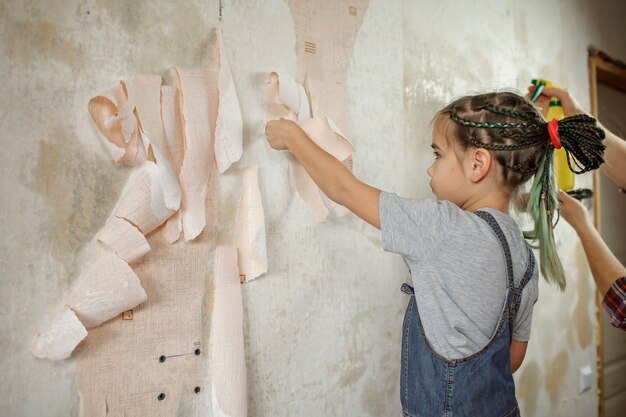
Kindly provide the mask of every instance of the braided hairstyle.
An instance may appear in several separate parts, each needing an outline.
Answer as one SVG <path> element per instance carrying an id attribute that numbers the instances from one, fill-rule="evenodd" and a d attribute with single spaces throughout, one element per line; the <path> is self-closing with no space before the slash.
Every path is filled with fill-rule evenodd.
<path id="1" fill-rule="evenodd" d="M 531 246 L 540 250 L 541 271 L 547 281 L 556 283 L 562 290 L 566 286 L 563 268 L 556 251 L 553 233 L 553 219 L 558 210 L 559 205 L 554 175 L 553 156 L 555 148 L 551 140 L 547 122 L 532 103 L 520 95 L 509 92 L 498 92 L 458 98 L 436 114 L 436 121 L 445 116 L 454 121 L 449 131 L 450 135 L 462 148 L 479 147 L 490 151 L 502 168 L 504 184 L 511 195 L 517 194 L 520 187 L 534 176 L 526 208 L 534 219 L 534 229 L 523 233 L 525 238 L 539 243 Z M 602 142 L 605 135 L 603 130 L 596 126 L 596 119 L 587 115 L 582 114 L 565 118 L 558 122 L 558 132 L 562 146 L 567 154 L 568 165 L 573 172 L 582 173 L 598 168 L 602 163 L 605 146 Z"/>

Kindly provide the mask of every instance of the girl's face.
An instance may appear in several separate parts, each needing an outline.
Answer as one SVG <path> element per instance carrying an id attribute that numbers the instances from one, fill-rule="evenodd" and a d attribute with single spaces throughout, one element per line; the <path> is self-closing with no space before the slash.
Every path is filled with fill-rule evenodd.
<path id="1" fill-rule="evenodd" d="M 455 144 L 450 143 L 445 134 L 447 124 L 452 122 L 447 119 L 441 119 L 436 121 L 433 127 L 432 140 L 432 146 L 435 160 L 427 170 L 427 174 L 431 177 L 430 186 L 438 200 L 448 200 L 461 208 L 469 196 L 468 193 L 471 183 L 466 174 L 464 157 L 465 153 L 459 149 Z"/>

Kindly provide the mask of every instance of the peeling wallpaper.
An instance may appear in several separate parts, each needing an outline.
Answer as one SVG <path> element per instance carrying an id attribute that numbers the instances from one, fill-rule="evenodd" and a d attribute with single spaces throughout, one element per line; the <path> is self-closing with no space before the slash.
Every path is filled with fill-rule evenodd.
<path id="1" fill-rule="evenodd" d="M 222 21 L 217 0 L 179 2 L 103 0 L 5 1 L 0 2 L 0 69 L 5 78 L 0 93 L 0 233 L 0 352 L 0 416 L 78 416 L 80 404 L 74 379 L 76 357 L 56 364 L 35 359 L 27 349 L 35 333 L 43 329 L 80 268 L 92 259 L 93 248 L 89 243 L 113 207 L 130 172 L 109 159 L 88 117 L 87 102 L 92 96 L 134 73 L 161 74 L 169 84 L 169 67 L 213 67 L 214 38 L 211 28 L 221 26 L 244 119 L 244 156 L 234 169 L 219 179 L 219 213 L 234 213 L 239 199 L 242 169 L 252 165 L 259 165 L 259 185 L 265 208 L 269 274 L 242 287 L 250 416 L 361 416 L 400 415 L 399 388 L 400 329 L 405 300 L 398 288 L 409 276 L 400 257 L 382 252 L 379 232 L 351 216 L 315 225 L 305 205 L 289 186 L 286 157 L 269 149 L 264 138 L 266 74 L 273 70 L 296 75 L 295 30 L 288 3 L 280 0 L 222 0 Z M 531 77 L 542 76 L 565 85 L 588 106 L 587 46 L 593 44 L 618 59 L 626 60 L 626 8 L 621 1 L 565 0 L 518 2 L 512 0 L 479 2 L 451 1 L 370 0 L 355 42 L 347 77 L 348 123 L 355 147 L 354 171 L 363 181 L 408 197 L 431 197 L 425 171 L 431 160 L 429 120 L 444 103 L 459 95 L 497 88 L 524 89 Z M 541 282 L 528 354 L 515 379 L 524 416 L 564 415 L 585 417 L 595 415 L 597 408 L 595 389 L 578 394 L 578 367 L 595 364 L 593 284 L 574 231 L 563 223 L 557 228 L 557 238 L 569 280 L 564 294 Z M 217 231 L 217 244 L 232 244 L 234 216 L 226 217 Z M 578 184 L 591 186 L 590 175 Z M 183 409 L 180 416 L 196 415 Z"/>

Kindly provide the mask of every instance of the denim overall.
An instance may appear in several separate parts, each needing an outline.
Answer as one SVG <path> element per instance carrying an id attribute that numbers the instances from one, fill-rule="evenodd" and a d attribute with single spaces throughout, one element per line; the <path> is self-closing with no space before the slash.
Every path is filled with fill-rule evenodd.
<path id="1" fill-rule="evenodd" d="M 506 302 L 503 307 L 495 332 L 487 345 L 478 352 L 461 359 L 449 360 L 437 354 L 430 345 L 424 333 L 412 287 L 407 284 L 402 284 L 402 291 L 411 297 L 404 317 L 401 375 L 401 402 L 404 416 L 413 417 L 432 417 L 436 416 L 455 417 L 492 417 L 519 416 L 519 411 L 515 394 L 515 388 L 510 365 L 510 346 L 512 339 L 512 326 L 519 307 L 523 288 L 532 277 L 535 266 L 535 259 L 532 251 L 528 249 L 528 266 L 518 286 L 514 283 L 513 266 L 508 243 L 500 227 L 492 215 L 483 211 L 474 212 L 489 224 L 500 243 L 505 259 L 507 274 Z"/>

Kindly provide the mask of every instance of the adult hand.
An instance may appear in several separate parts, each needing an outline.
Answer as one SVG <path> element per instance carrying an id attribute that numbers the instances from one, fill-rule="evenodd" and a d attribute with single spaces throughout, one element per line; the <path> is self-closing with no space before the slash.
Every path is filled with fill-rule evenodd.
<path id="1" fill-rule="evenodd" d="M 265 131 L 268 141 L 271 147 L 276 150 L 284 150 L 289 149 L 289 140 L 295 136 L 303 132 L 301 128 L 293 121 L 284 119 L 272 120 L 266 123 Z"/>
<path id="2" fill-rule="evenodd" d="M 561 190 L 559 190 L 560 212 L 561 217 L 565 219 L 575 230 L 579 231 L 582 226 L 591 225 L 591 220 L 588 212 L 585 206 L 578 200 L 570 196 Z"/>
<path id="3" fill-rule="evenodd" d="M 542 111 L 543 115 L 546 116 L 550 100 L 553 96 L 557 98 L 561 101 L 566 118 L 567 117 L 579 114 L 588 114 L 571 94 L 567 91 L 556 88 L 545 88 L 540 96 L 535 102 Z M 536 86 L 528 86 L 528 92 L 525 97 L 529 99 L 535 91 Z"/>

